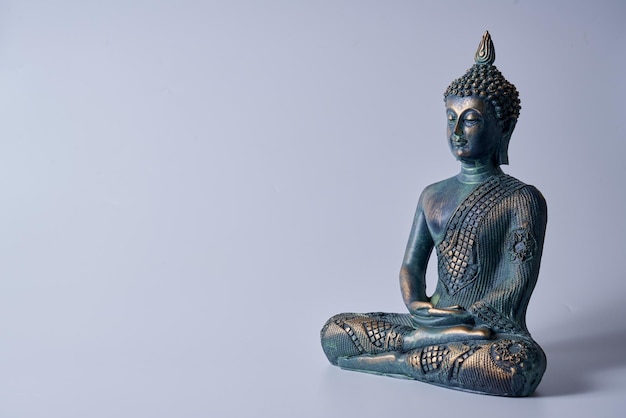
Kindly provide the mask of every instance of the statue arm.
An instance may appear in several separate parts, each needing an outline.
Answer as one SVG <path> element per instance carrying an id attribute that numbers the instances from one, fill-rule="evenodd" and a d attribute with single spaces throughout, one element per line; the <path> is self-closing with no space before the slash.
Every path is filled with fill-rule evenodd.
<path id="1" fill-rule="evenodd" d="M 511 205 L 511 220 L 505 237 L 493 287 L 482 299 L 472 305 L 469 310 L 477 319 L 478 323 L 486 324 L 497 332 L 507 332 L 526 331 L 525 316 L 527 306 L 538 277 L 547 220 L 547 209 L 545 200 L 539 191 L 531 186 L 527 186 L 517 195 Z"/>
<path id="2" fill-rule="evenodd" d="M 400 286 L 404 302 L 410 312 L 413 313 L 420 309 L 427 309 L 433 307 L 426 294 L 426 283 L 425 279 L 427 265 L 434 245 L 433 240 L 427 225 L 422 203 L 423 194 L 418 204 L 400 273 Z"/>

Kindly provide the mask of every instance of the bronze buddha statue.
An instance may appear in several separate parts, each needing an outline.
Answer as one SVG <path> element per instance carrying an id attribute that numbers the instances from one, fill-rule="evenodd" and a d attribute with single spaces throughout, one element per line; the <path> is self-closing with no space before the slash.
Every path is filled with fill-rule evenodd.
<path id="1" fill-rule="evenodd" d="M 546 364 L 545 354 L 529 333 L 525 320 L 527 306 L 538 276 L 547 219 L 545 199 L 537 189 L 503 173 L 499 165 L 508 164 L 508 143 L 519 116 L 520 104 L 516 88 L 506 80 L 494 65 L 495 54 L 490 35 L 486 31 L 475 56 L 475 64 L 461 77 L 453 82 L 444 93 L 447 117 L 447 132 L 450 149 L 461 165 L 461 172 L 455 176 L 429 186 L 421 193 L 400 273 L 400 288 L 409 313 L 343 313 L 330 318 L 321 331 L 322 346 L 331 363 L 347 369 L 408 378 L 466 391 L 505 396 L 527 396 L 533 393 L 544 373 Z M 425 279 L 428 260 L 434 248 L 438 258 L 438 283 L 432 296 L 427 297 Z"/>

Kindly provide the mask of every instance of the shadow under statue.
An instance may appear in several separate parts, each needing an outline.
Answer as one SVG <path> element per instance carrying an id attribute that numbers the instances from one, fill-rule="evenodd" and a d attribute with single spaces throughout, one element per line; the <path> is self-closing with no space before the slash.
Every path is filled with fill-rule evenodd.
<path id="1" fill-rule="evenodd" d="M 547 219 L 545 199 L 537 189 L 503 173 L 499 165 L 508 163 L 508 144 L 520 111 L 520 103 L 515 86 L 508 82 L 494 65 L 495 54 L 490 35 L 485 32 L 475 56 L 475 64 L 445 90 L 448 141 L 453 154 L 461 163 L 461 172 L 455 176 L 429 186 L 421 193 L 400 274 L 401 292 L 409 313 L 343 313 L 330 318 L 321 331 L 322 346 L 330 362 L 342 368 L 418 380 L 470 392 L 506 396 L 527 396 L 533 393 L 545 372 L 546 356 L 527 330 L 525 318 L 527 306 L 538 276 Z M 438 256 L 438 282 L 434 294 L 429 298 L 426 293 L 425 272 L 433 248 Z"/>

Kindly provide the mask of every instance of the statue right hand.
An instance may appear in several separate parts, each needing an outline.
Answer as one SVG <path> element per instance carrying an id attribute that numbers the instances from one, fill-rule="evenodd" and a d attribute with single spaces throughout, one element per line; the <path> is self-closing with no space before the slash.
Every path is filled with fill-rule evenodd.
<path id="1" fill-rule="evenodd" d="M 408 307 L 409 311 L 412 315 L 420 314 L 421 313 L 423 315 L 425 311 L 426 311 L 433 308 L 433 304 L 429 302 L 421 301 L 415 301 L 410 303 Z"/>

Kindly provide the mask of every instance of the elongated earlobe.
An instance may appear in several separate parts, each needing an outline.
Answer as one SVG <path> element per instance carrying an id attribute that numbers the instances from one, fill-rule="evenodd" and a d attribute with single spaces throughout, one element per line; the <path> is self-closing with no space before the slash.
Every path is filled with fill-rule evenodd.
<path id="1" fill-rule="evenodd" d="M 509 142 L 517 121 L 517 120 L 512 118 L 504 122 L 503 129 L 503 133 L 501 141 L 499 145 L 498 156 L 498 161 L 497 161 L 499 165 L 509 165 L 508 152 Z"/>

